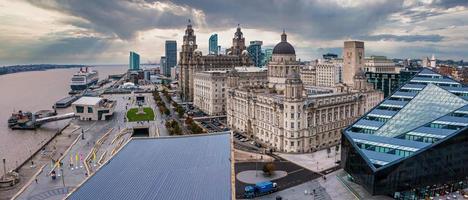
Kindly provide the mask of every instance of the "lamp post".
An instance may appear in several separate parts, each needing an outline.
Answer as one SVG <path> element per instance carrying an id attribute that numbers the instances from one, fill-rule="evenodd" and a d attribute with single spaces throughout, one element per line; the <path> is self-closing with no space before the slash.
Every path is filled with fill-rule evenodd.
<path id="1" fill-rule="evenodd" d="M 60 172 L 61 170 L 62 178 L 62 183 L 64 188 L 65 188 L 65 184 L 64 175 L 63 167 L 61 164 Z"/>
<path id="2" fill-rule="evenodd" d="M 7 159 L 3 158 L 3 164 L 4 172 L 3 179 L 6 180 L 6 174 L 7 176 L 6 169 L 6 160 Z"/>

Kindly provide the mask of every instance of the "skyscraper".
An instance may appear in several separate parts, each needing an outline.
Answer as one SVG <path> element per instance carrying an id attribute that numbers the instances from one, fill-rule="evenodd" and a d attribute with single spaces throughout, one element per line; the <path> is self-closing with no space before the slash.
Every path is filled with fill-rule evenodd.
<path id="1" fill-rule="evenodd" d="M 130 52 L 129 61 L 129 70 L 133 70 L 135 71 L 140 69 L 140 58 L 139 54 L 136 53 L 132 51 Z"/>
<path id="2" fill-rule="evenodd" d="M 163 74 L 164 76 L 165 72 L 164 70 L 165 70 L 167 65 L 167 61 L 165 56 L 161 56 L 160 61 L 160 74 Z"/>
<path id="3" fill-rule="evenodd" d="M 247 50 L 249 53 L 249 55 L 254 65 L 258 67 L 262 66 L 266 63 L 263 62 L 265 54 L 262 51 L 261 47 L 263 43 L 262 41 L 251 41 L 249 46 L 247 49 Z"/>
<path id="4" fill-rule="evenodd" d="M 164 69 L 163 67 L 163 75 L 168 76 L 170 76 L 171 68 L 172 68 L 177 65 L 177 45 L 176 41 L 172 40 L 168 40 L 165 44 L 165 49 L 166 65 Z"/>
<path id="5" fill-rule="evenodd" d="M 262 65 L 267 65 L 270 60 L 271 60 L 273 49 L 269 48 L 266 48 L 264 51 L 264 55 L 262 63 L 264 64 Z"/>
<path id="6" fill-rule="evenodd" d="M 209 54 L 212 54 L 217 55 L 218 53 L 218 35 L 216 34 L 214 34 L 210 36 L 209 41 Z"/>

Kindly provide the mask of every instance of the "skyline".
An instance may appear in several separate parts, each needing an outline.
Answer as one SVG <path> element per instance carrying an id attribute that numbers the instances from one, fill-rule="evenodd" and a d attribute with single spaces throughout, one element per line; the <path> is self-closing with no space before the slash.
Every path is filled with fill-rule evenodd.
<path id="1" fill-rule="evenodd" d="M 366 43 L 366 56 L 375 55 L 383 55 L 392 58 L 420 58 L 434 54 L 439 59 L 468 60 L 468 22 L 462 19 L 468 18 L 468 1 L 458 0 L 395 0 L 361 1 L 342 0 L 324 1 L 274 1 L 267 4 L 260 0 L 249 1 L 239 5 L 237 1 L 224 1 L 208 2 L 204 0 L 192 1 L 175 0 L 167 1 L 136 0 L 132 1 L 117 0 L 113 1 L 64 1 L 60 0 L 40 1 L 26 0 L 14 1 L 0 0 L 0 55 L 1 65 L 44 63 L 66 64 L 71 63 L 94 64 L 105 64 L 126 63 L 129 51 L 139 52 L 142 62 L 157 62 L 164 53 L 165 40 L 177 40 L 179 51 L 188 18 L 192 19 L 198 45 L 203 54 L 208 54 L 208 39 L 213 32 L 219 35 L 219 44 L 224 49 L 229 47 L 238 23 L 241 27 L 247 42 L 257 40 L 263 41 L 265 48 L 272 47 L 280 41 L 280 35 L 284 27 L 288 35 L 288 40 L 297 48 L 297 56 L 302 60 L 309 60 L 321 57 L 321 54 L 330 52 L 340 54 L 344 40 L 360 40 Z"/>

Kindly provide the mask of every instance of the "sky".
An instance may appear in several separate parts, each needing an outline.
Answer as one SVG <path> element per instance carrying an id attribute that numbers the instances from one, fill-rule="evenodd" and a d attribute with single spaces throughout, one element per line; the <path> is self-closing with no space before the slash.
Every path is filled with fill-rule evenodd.
<path id="1" fill-rule="evenodd" d="M 69 64 L 109 64 L 128 63 L 129 50 L 137 52 L 141 55 L 141 63 L 156 62 L 164 55 L 164 40 L 177 40 L 179 50 L 188 19 L 192 20 L 199 48 L 205 55 L 208 51 L 208 39 L 211 34 L 217 33 L 219 42 L 222 48 L 230 48 L 237 24 L 241 26 L 246 42 L 257 40 L 263 41 L 265 47 L 272 47 L 280 41 L 280 35 L 284 28 L 288 36 L 288 41 L 295 47 L 297 56 L 302 60 L 310 60 L 315 59 L 328 52 L 340 54 L 345 40 L 365 40 L 366 56 L 382 55 L 392 58 L 422 58 L 434 54 L 439 59 L 468 60 L 468 0 L 171 0 L 0 0 L 0 65 L 46 63 Z"/>

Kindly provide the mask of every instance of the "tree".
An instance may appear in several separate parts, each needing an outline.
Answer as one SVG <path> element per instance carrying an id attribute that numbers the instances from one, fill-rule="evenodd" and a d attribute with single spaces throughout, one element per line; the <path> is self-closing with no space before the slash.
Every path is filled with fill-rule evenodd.
<path id="1" fill-rule="evenodd" d="M 185 121 L 186 124 L 189 125 L 193 123 L 193 119 L 191 117 L 187 117 Z"/>
<path id="2" fill-rule="evenodd" d="M 266 163 L 263 167 L 262 171 L 268 176 L 270 176 L 274 173 L 275 169 L 275 167 L 274 163 L 270 162 L 271 163 Z"/>

